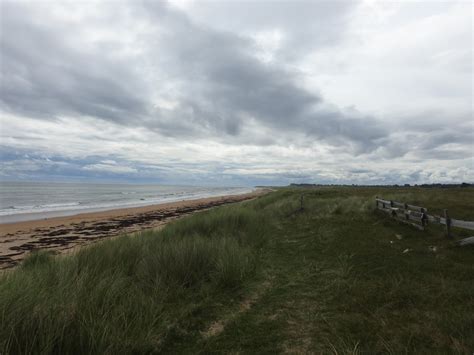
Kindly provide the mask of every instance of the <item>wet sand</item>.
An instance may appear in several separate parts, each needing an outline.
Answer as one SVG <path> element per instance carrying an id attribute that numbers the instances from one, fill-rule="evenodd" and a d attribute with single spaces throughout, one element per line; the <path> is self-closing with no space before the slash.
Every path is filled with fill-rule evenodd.
<path id="1" fill-rule="evenodd" d="M 118 209 L 99 212 L 79 214 L 78 215 L 4 224 L 0 224 L 0 269 L 4 269 L 14 267 L 32 251 L 37 250 L 51 250 L 57 253 L 61 253 L 69 251 L 80 246 L 91 244 L 105 238 L 136 232 L 149 229 L 159 228 L 170 221 L 185 215 L 217 206 L 252 199 L 269 191 L 262 189 L 247 194 L 205 198 L 194 200 L 189 200 L 141 207 Z"/>

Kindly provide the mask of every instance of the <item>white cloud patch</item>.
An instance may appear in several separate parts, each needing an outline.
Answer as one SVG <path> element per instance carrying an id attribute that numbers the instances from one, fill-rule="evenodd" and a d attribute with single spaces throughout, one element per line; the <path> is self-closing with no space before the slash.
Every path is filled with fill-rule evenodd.
<path id="1" fill-rule="evenodd" d="M 104 161 L 101 163 L 93 164 L 84 166 L 82 169 L 88 171 L 101 172 L 105 172 L 117 174 L 132 173 L 136 173 L 137 171 L 136 169 L 128 166 L 121 166 L 116 164 L 115 162 L 111 164 L 110 161 Z"/>
<path id="2" fill-rule="evenodd" d="M 281 30 L 277 29 L 273 29 L 269 30 L 260 31 L 253 35 L 252 37 L 255 41 L 257 49 L 256 55 L 258 59 L 265 63 L 273 62 L 277 53 L 282 47 L 282 43 L 285 39 L 285 34 Z"/>

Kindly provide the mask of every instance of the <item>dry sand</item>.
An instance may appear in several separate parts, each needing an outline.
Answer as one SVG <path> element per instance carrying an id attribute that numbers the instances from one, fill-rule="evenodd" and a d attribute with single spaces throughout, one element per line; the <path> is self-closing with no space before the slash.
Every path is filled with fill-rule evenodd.
<path id="1" fill-rule="evenodd" d="M 80 214 L 72 216 L 51 218 L 40 220 L 0 224 L 0 270 L 13 267 L 26 257 L 33 250 L 47 249 L 59 253 L 65 252 L 77 247 L 93 243 L 104 238 L 160 227 L 172 220 L 194 212 L 225 204 L 238 202 L 254 198 L 269 191 L 262 189 L 246 194 L 214 197 L 168 203 L 141 207 L 118 209 L 106 211 Z"/>

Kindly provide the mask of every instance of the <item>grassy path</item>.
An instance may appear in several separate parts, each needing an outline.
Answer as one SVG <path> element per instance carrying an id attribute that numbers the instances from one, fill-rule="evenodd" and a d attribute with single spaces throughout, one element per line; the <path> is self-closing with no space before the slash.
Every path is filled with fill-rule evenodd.
<path id="1" fill-rule="evenodd" d="M 204 352 L 274 353 L 275 351 L 293 353 L 437 353 L 469 353 L 474 347 L 474 274 L 472 250 L 454 248 L 443 238 L 440 229 L 421 232 L 396 223 L 371 211 L 366 193 L 348 199 L 315 194 L 307 196 L 307 207 L 305 212 L 280 219 L 262 259 L 261 285 L 265 283 L 264 291 L 249 309 L 234 315 L 219 334 L 201 341 L 198 347 Z M 430 251 L 432 245 L 437 245 L 437 253 Z M 296 196 L 289 196 L 294 200 L 293 205 L 297 206 Z"/>

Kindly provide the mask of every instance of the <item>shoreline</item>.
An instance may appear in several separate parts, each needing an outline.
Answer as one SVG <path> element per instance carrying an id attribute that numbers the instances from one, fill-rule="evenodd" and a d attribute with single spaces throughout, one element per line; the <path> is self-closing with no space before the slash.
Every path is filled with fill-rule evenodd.
<path id="1" fill-rule="evenodd" d="M 0 215 L 0 225 L 16 223 L 20 222 L 37 221 L 47 219 L 62 217 L 68 217 L 78 215 L 117 210 L 154 206 L 178 202 L 187 201 L 224 196 L 229 196 L 240 195 L 255 192 L 262 189 L 260 188 L 254 188 L 252 189 L 248 189 L 234 193 L 213 195 L 215 194 L 203 194 L 194 196 L 190 195 L 184 198 L 177 197 L 167 198 L 151 202 L 136 201 L 132 202 L 125 202 L 123 206 L 117 205 L 102 205 L 83 207 L 81 208 L 77 206 L 72 208 L 40 211 L 31 211 Z"/>
<path id="2" fill-rule="evenodd" d="M 264 189 L 259 189 L 252 192 L 238 195 L 227 195 L 180 201 L 137 207 L 129 207 L 103 211 L 82 213 L 69 216 L 54 217 L 38 220 L 21 221 L 17 222 L 0 224 L 0 270 L 13 267 L 23 260 L 31 251 L 40 250 L 50 250 L 56 253 L 63 253 L 84 245 L 89 245 L 102 239 L 161 227 L 173 220 L 186 215 L 214 207 L 248 200 L 265 194 L 270 190 Z"/>

